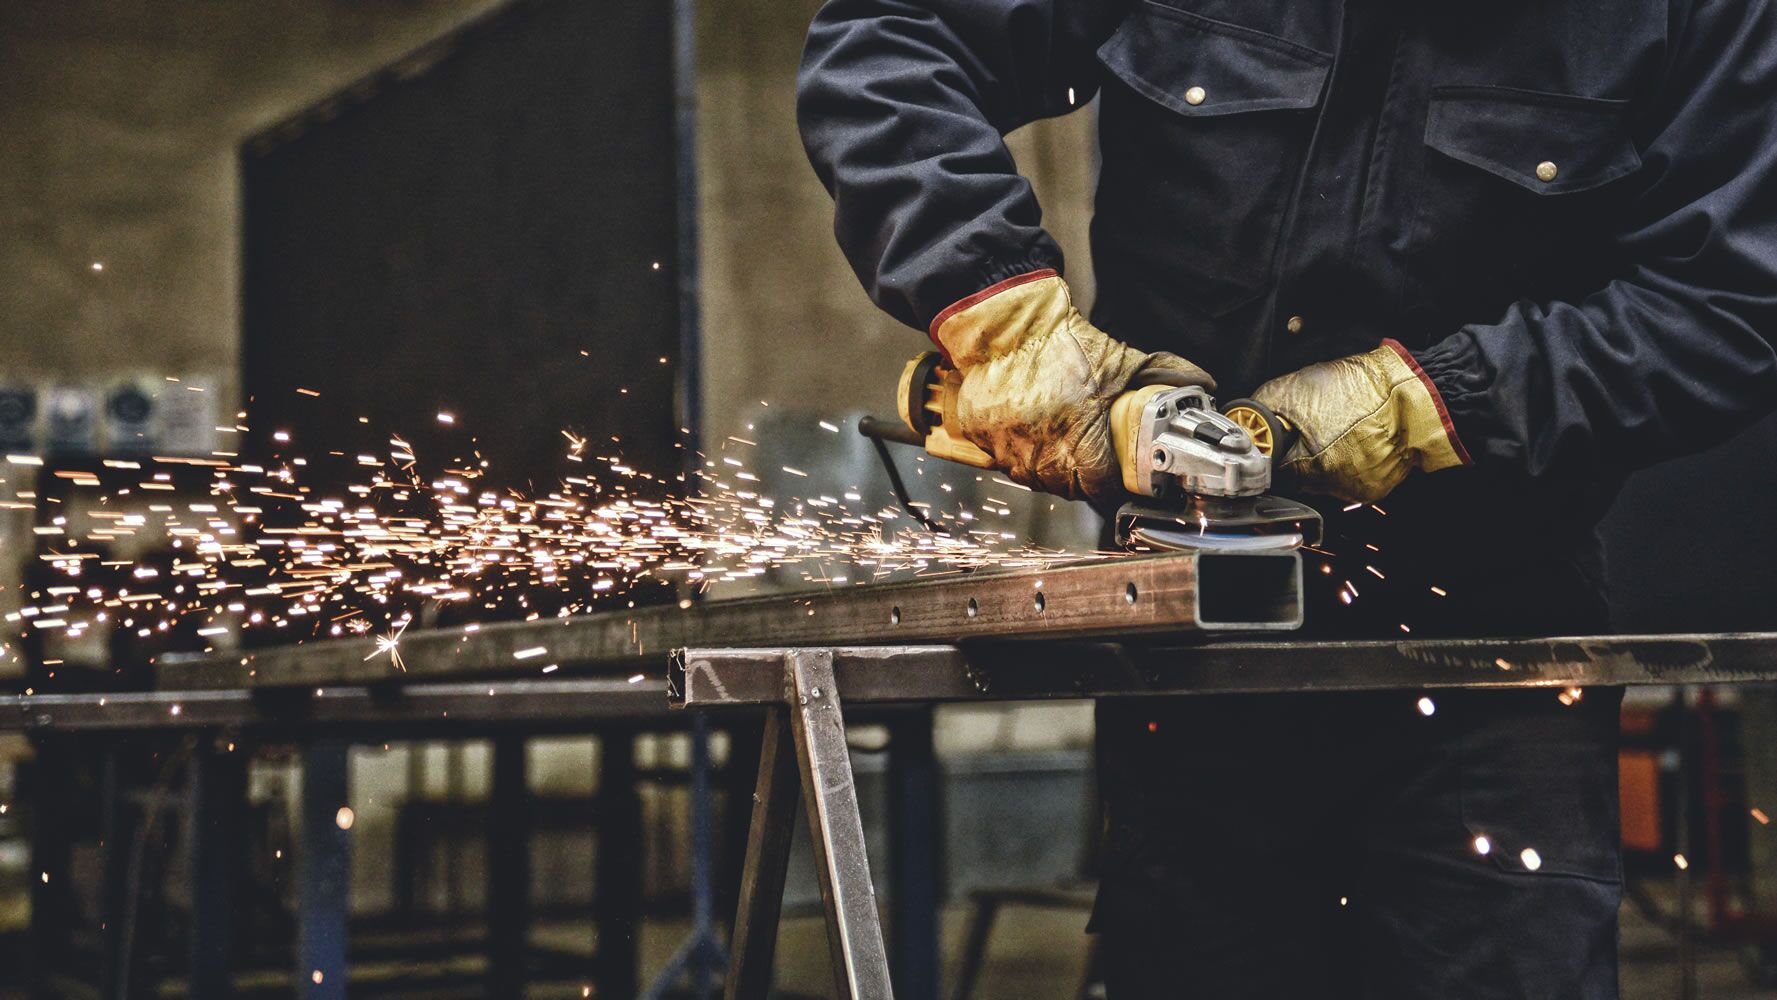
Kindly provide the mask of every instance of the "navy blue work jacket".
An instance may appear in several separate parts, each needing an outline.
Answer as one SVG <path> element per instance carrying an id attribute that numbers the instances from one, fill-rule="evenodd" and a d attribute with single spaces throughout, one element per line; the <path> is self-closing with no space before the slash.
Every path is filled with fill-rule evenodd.
<path id="1" fill-rule="evenodd" d="M 813 21 L 799 80 L 799 120 L 810 159 L 836 201 L 836 235 L 870 295 L 888 312 L 920 329 L 950 303 L 1010 275 L 1064 263 L 1001 137 L 1024 123 L 1069 112 L 1099 94 L 1100 173 L 1091 242 L 1099 288 L 1093 321 L 1135 346 L 1179 352 L 1212 372 L 1227 399 L 1303 364 L 1370 349 L 1389 336 L 1413 349 L 1440 392 L 1475 468 L 1414 478 L 1405 503 L 1432 518 L 1486 518 L 1517 533 L 1526 522 L 1591 524 L 1629 470 L 1722 440 L 1777 405 L 1777 4 L 1745 0 L 830 0 Z"/>

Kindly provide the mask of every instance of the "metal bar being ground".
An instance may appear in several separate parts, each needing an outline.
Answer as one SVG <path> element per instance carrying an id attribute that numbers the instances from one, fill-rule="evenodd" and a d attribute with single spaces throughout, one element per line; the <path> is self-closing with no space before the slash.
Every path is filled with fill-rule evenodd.
<path id="1" fill-rule="evenodd" d="M 1012 637 L 1071 639 L 1189 633 L 1203 628 L 1285 631 L 1301 625 L 1301 563 L 1295 553 L 1242 555 L 1171 553 L 1045 568 L 963 573 L 902 583 L 855 585 L 819 592 L 646 608 L 565 618 L 408 632 L 398 644 L 405 671 L 397 669 L 369 638 L 324 641 L 201 658 L 163 657 L 157 686 L 172 689 L 334 685 L 484 675 L 535 675 L 544 668 L 632 662 L 683 647 L 830 646 L 925 643 Z M 1200 600 L 1200 586 L 1213 594 Z"/>

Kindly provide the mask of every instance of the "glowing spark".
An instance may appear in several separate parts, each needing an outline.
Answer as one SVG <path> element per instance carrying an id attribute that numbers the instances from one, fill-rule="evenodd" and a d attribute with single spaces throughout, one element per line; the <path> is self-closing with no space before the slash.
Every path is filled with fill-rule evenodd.
<path id="1" fill-rule="evenodd" d="M 1520 853 L 1520 860 L 1527 870 L 1534 871 L 1539 870 L 1542 864 L 1542 860 L 1539 853 L 1533 848 L 1525 848 Z"/>
<path id="2" fill-rule="evenodd" d="M 341 806 L 336 813 L 335 821 L 338 828 L 343 831 L 350 830 L 354 824 L 355 820 L 355 812 L 348 806 Z"/>
<path id="3" fill-rule="evenodd" d="M 1688 870 L 1689 864 L 1688 859 L 1682 853 L 1678 853 L 1673 856 L 1673 861 L 1676 867 L 1681 871 Z"/>
<path id="4" fill-rule="evenodd" d="M 514 659 L 521 660 L 533 658 L 539 656 L 545 655 L 548 651 L 546 647 L 537 646 L 515 651 L 513 654 Z"/>
<path id="5" fill-rule="evenodd" d="M 412 619 L 403 619 L 399 625 L 386 635 L 375 638 L 375 649 L 364 658 L 366 662 L 378 655 L 385 653 L 389 655 L 392 667 L 405 672 L 405 666 L 399 650 L 399 641 Z"/>
<path id="6" fill-rule="evenodd" d="M 1473 841 L 1473 847 L 1477 854 L 1484 856 L 1488 855 L 1492 849 L 1492 844 L 1489 838 L 1484 835 L 1477 835 Z"/>
<path id="7" fill-rule="evenodd" d="M 1429 717 L 1435 713 L 1436 709 L 1435 704 L 1431 698 L 1421 696 L 1415 705 L 1422 716 Z"/>
<path id="8" fill-rule="evenodd" d="M 1769 817 L 1765 812 L 1755 807 L 1749 810 L 1753 819 L 1762 825 L 1769 825 L 1771 821 Z"/>

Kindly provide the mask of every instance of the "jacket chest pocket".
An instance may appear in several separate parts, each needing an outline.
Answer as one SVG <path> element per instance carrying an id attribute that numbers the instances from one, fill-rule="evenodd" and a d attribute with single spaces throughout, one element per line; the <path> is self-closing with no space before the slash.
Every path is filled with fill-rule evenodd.
<path id="1" fill-rule="evenodd" d="M 1183 287 L 1183 298 L 1209 315 L 1222 315 L 1252 300 L 1267 286 L 1281 224 L 1306 156 L 1332 56 L 1265 32 L 1211 19 L 1151 0 L 1141 1 L 1097 54 L 1112 78 L 1103 90 L 1100 136 L 1102 162 L 1093 241 L 1103 267 L 1117 268 L 1128 281 Z"/>
<path id="2" fill-rule="evenodd" d="M 1426 153 L 1417 201 L 1413 256 L 1434 302 L 1492 310 L 1519 298 L 1543 299 L 1587 293 L 1608 279 L 1614 268 L 1611 237 L 1626 210 L 1633 185 L 1621 182 L 1642 165 L 1629 135 L 1629 102 L 1497 87 L 1446 86 L 1431 91 L 1425 135 Z"/>

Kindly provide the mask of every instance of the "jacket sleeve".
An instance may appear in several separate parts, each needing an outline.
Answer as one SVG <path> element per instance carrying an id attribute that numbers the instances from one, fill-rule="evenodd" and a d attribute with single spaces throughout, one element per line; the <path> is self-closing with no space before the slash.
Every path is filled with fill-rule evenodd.
<path id="1" fill-rule="evenodd" d="M 1008 277 L 1062 265 L 1061 250 L 1041 226 L 1040 210 L 1029 183 L 1020 176 L 1001 136 L 1030 121 L 1060 114 L 1089 100 L 1098 87 L 1094 51 L 1113 22 L 1108 4 L 1084 0 L 829 0 L 817 15 L 809 33 L 798 83 L 798 118 L 804 145 L 817 174 L 835 200 L 835 235 L 860 279 L 877 304 L 902 321 L 925 330 L 944 307 Z"/>
<path id="2" fill-rule="evenodd" d="M 1470 326 L 1419 354 L 1420 362 L 1443 398 L 1457 433 L 1478 464 L 1510 467 L 1536 480 L 1607 478 L 1721 441 L 1777 407 L 1777 77 L 1777 12 L 1768 0 L 1700 0 L 1676 36 L 1677 46 L 1638 145 L 1647 177 L 1616 238 L 1622 270 L 1603 289 L 1574 302 L 1516 303 L 1497 324 Z"/>

